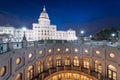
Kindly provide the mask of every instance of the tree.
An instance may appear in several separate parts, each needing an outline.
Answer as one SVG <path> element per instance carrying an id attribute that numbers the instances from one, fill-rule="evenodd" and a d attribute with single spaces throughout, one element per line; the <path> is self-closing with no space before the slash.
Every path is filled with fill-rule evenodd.
<path id="1" fill-rule="evenodd" d="M 110 40 L 111 36 L 112 32 L 113 33 L 117 35 L 114 37 L 118 37 L 118 33 L 116 28 L 114 27 L 107 27 L 109 28 L 105 28 L 103 29 L 99 32 L 94 35 L 93 39 L 96 40 Z"/>

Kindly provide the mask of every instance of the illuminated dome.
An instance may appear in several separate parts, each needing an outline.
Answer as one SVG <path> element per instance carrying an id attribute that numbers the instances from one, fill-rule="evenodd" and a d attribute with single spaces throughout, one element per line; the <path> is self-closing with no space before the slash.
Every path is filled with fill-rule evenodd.
<path id="1" fill-rule="evenodd" d="M 41 14 L 40 13 L 40 18 L 49 19 L 49 17 L 46 11 L 45 5 Z"/>
<path id="2" fill-rule="evenodd" d="M 41 12 L 40 16 L 38 20 L 39 24 L 44 25 L 50 25 L 50 22 L 48 14 L 46 11 L 45 5 L 43 8 L 42 14 Z"/>

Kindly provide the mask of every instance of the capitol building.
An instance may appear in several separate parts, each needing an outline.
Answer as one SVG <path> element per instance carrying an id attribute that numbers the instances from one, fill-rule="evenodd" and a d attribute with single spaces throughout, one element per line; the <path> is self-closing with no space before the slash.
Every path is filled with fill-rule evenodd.
<path id="1" fill-rule="evenodd" d="M 33 23 L 33 29 L 29 29 L 25 30 L 25 35 L 27 39 L 27 41 L 31 41 L 46 40 L 65 40 L 70 41 L 75 40 L 77 39 L 76 35 L 76 31 L 71 29 L 70 29 L 66 31 L 57 31 L 57 29 L 56 25 L 51 25 L 49 17 L 46 11 L 45 5 L 42 12 L 40 15 L 39 20 L 38 18 L 38 23 Z M 8 38 L 13 42 L 14 42 L 18 41 L 21 42 L 24 35 L 24 30 L 22 29 L 17 29 L 13 27 L 8 27 L 0 26 L 0 34 L 8 34 L 12 37 Z"/>

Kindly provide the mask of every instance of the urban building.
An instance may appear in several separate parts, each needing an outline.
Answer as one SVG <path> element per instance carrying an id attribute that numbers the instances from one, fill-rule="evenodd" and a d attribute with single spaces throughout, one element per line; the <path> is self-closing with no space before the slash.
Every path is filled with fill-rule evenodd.
<path id="1" fill-rule="evenodd" d="M 75 40 L 77 39 L 76 35 L 76 31 L 71 29 L 70 29 L 66 31 L 57 31 L 57 26 L 55 25 L 51 25 L 51 21 L 50 20 L 47 11 L 46 13 L 46 9 L 44 6 L 42 13 L 41 12 L 40 16 L 38 20 L 38 23 L 33 23 L 33 28 L 31 29 L 27 29 L 26 28 L 25 33 L 27 40 L 27 41 L 31 41 L 46 40 L 69 40 L 67 41 Z M 0 34 L 9 34 L 13 36 L 14 36 L 14 40 L 11 41 L 13 42 L 21 42 L 23 37 L 24 33 L 23 29 L 17 29 L 13 27 L 6 27 L 0 26 Z"/>
<path id="2" fill-rule="evenodd" d="M 98 45 L 93 44 L 89 45 L 84 44 L 63 42 L 59 43 L 53 41 L 53 43 L 40 43 L 36 41 L 35 42 L 32 46 L 28 45 L 30 42 L 27 42 L 27 44 L 27 45 L 24 45 L 26 42 L 18 43 L 9 43 L 9 45 L 7 44 L 1 44 L 0 49 L 1 49 L 0 56 L 0 80 L 120 80 L 120 56 L 119 51 L 120 53 L 120 47 L 118 46 L 114 47 L 112 46 L 100 45 L 96 44 Z"/>

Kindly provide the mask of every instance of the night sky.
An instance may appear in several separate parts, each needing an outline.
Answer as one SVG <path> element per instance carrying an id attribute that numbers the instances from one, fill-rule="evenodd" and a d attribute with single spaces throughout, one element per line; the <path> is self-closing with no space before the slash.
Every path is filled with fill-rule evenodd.
<path id="1" fill-rule="evenodd" d="M 58 30 L 66 30 L 70 28 L 77 30 L 83 29 L 81 30 L 83 30 L 88 34 L 96 32 L 106 27 L 113 26 L 114 26 L 119 29 L 120 29 L 120 0 L 0 0 L 0 25 L 9 25 L 17 27 L 21 27 L 25 26 L 28 28 L 32 28 L 32 23 L 34 23 L 38 22 L 38 20 L 39 16 L 42 11 L 43 6 L 45 5 L 51 21 L 51 23 L 57 25 Z"/>

